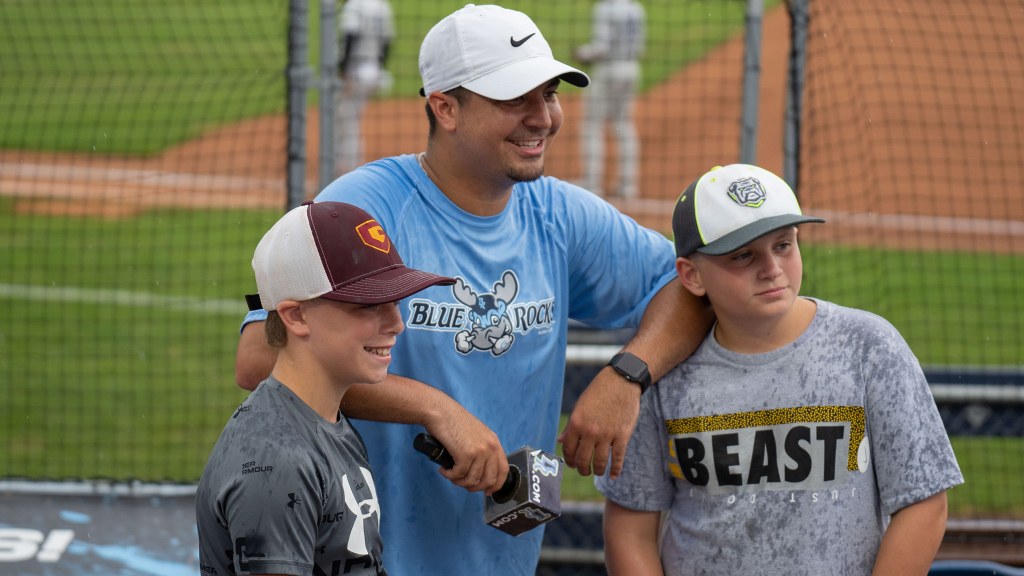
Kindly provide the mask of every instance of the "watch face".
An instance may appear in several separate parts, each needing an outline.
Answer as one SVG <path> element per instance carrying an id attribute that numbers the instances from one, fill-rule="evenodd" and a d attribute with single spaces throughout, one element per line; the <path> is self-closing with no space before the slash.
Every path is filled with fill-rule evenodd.
<path id="1" fill-rule="evenodd" d="M 616 368 L 633 380 L 639 381 L 647 370 L 646 364 L 641 360 L 635 356 L 630 354 L 624 354 L 614 363 Z"/>

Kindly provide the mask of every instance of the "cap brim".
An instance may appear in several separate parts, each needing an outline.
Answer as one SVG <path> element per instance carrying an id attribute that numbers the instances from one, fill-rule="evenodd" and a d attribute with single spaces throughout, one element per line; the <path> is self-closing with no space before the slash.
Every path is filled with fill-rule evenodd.
<path id="1" fill-rule="evenodd" d="M 537 56 L 515 62 L 477 78 L 462 84 L 468 90 L 494 100 L 512 100 L 557 77 L 577 87 L 586 87 L 591 81 L 585 73 L 547 56 Z"/>
<path id="2" fill-rule="evenodd" d="M 722 255 L 730 253 L 773 231 L 786 227 L 804 223 L 822 223 L 826 221 L 822 218 L 808 216 L 787 214 L 767 218 L 751 223 L 695 250 L 701 253 L 711 255 Z"/>
<path id="3" fill-rule="evenodd" d="M 326 299 L 357 304 L 381 304 L 399 300 L 435 285 L 450 285 L 455 283 L 454 279 L 402 266 L 398 266 L 377 274 L 356 280 L 321 296 Z"/>

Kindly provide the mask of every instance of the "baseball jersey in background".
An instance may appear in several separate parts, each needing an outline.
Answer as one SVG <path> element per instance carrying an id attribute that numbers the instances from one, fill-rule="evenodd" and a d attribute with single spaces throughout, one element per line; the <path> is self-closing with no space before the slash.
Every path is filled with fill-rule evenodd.
<path id="1" fill-rule="evenodd" d="M 637 60 L 643 55 L 645 39 L 645 13 L 643 7 L 635 0 L 602 0 L 595 5 L 593 17 L 593 29 L 591 45 L 596 61 L 616 61 Z"/>
<path id="2" fill-rule="evenodd" d="M 710 334 L 692 357 L 667 375 L 642 398 L 640 420 L 629 446 L 622 475 L 613 481 L 604 476 L 595 478 L 596 486 L 611 500 L 631 510 L 669 510 L 660 554 L 666 575 L 716 574 L 870 574 L 891 513 L 964 482 L 923 372 L 908 346 L 892 325 L 874 314 L 815 299 L 817 311 L 812 323 L 796 341 L 766 354 L 738 354 L 722 348 Z"/>
<path id="3" fill-rule="evenodd" d="M 385 575 L 379 526 L 381 519 L 375 483 L 360 436 L 343 416 L 338 423 L 329 423 L 279 381 L 271 376 L 257 387 L 231 416 L 213 450 L 197 488 L 196 511 L 202 574 L 286 574 L 290 575 L 331 574 Z"/>
<path id="4" fill-rule="evenodd" d="M 342 38 L 354 34 L 357 38 L 349 57 L 351 66 L 371 65 L 378 66 L 382 58 L 384 46 L 394 38 L 394 28 L 391 8 L 387 0 L 349 0 L 345 2 L 339 27 Z"/>

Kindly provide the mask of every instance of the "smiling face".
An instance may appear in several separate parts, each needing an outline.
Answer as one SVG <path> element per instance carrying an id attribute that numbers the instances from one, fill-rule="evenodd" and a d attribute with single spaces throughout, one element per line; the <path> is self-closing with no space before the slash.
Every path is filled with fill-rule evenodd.
<path id="1" fill-rule="evenodd" d="M 558 78 L 538 87 L 515 99 L 502 101 L 492 100 L 471 92 L 460 107 L 458 124 L 460 155 L 468 165 L 514 182 L 534 180 L 544 173 L 544 153 L 562 125 L 563 113 L 557 96 Z"/>
<path id="2" fill-rule="evenodd" d="M 787 227 L 769 233 L 731 253 L 719 256 L 696 253 L 692 258 L 677 258 L 677 271 L 685 287 L 697 296 L 707 296 L 713 305 L 719 323 L 725 330 L 750 330 L 775 332 L 789 321 L 800 291 L 802 279 L 802 261 L 797 241 L 797 227 Z"/>
<path id="3" fill-rule="evenodd" d="M 310 349 L 323 369 L 338 384 L 365 383 L 376 383 L 384 380 L 391 360 L 391 350 L 395 343 L 397 335 L 404 329 L 397 302 L 375 305 L 352 304 L 319 298 L 301 303 L 309 313 L 305 314 L 308 323 Z"/>

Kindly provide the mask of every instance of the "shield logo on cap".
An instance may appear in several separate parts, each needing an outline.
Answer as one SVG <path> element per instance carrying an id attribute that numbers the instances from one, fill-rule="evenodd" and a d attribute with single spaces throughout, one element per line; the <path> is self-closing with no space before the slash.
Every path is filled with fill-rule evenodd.
<path id="1" fill-rule="evenodd" d="M 766 198 L 766 192 L 763 186 L 758 179 L 751 177 L 747 177 L 734 181 L 728 188 L 728 196 L 735 202 L 740 205 L 755 208 L 760 207 L 764 202 Z"/>
<path id="2" fill-rule="evenodd" d="M 391 248 L 391 243 L 389 238 L 379 223 L 375 220 L 369 220 L 356 227 L 357 234 L 365 245 L 375 249 L 384 253 L 389 253 Z"/>

